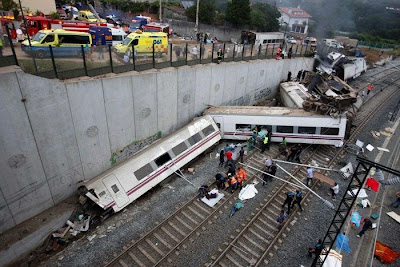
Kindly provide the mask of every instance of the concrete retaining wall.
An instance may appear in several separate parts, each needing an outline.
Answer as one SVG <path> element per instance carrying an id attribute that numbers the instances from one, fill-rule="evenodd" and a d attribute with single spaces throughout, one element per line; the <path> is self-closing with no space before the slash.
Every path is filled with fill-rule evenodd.
<path id="1" fill-rule="evenodd" d="M 300 69 L 311 70 L 313 59 L 299 58 L 290 60 L 259 60 L 244 62 L 188 66 L 149 71 L 140 73 L 134 72 L 113 76 L 83 80 L 67 81 L 50 80 L 27 74 L 15 70 L 0 74 L 0 148 L 0 194 L 0 233 L 58 203 L 75 192 L 83 179 L 90 179 L 106 170 L 116 163 L 124 160 L 134 153 L 161 136 L 169 134 L 203 112 L 208 105 L 250 105 L 265 98 L 274 98 L 280 81 L 286 79 L 289 69 L 295 76 Z"/>

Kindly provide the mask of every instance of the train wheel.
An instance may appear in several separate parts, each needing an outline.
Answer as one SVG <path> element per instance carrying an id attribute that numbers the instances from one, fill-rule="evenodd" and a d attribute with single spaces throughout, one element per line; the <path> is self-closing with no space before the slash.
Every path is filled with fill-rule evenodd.
<path id="1" fill-rule="evenodd" d="M 323 105 L 319 107 L 319 111 L 323 114 L 326 114 L 328 112 L 329 108 L 329 106 Z"/>
<path id="2" fill-rule="evenodd" d="M 302 105 L 303 105 L 303 109 L 306 111 L 310 111 L 312 109 L 313 105 L 313 103 L 308 101 L 304 101 Z"/>

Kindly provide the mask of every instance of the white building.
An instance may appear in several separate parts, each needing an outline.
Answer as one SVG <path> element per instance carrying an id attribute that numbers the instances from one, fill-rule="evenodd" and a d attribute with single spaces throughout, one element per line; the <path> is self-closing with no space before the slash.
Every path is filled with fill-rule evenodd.
<path id="1" fill-rule="evenodd" d="M 309 18 L 313 17 L 312 16 L 300 8 L 284 7 L 280 7 L 278 8 L 281 14 L 281 17 L 279 18 L 280 24 L 283 26 L 286 22 L 288 26 L 288 33 L 289 33 L 306 36 L 308 31 Z"/>

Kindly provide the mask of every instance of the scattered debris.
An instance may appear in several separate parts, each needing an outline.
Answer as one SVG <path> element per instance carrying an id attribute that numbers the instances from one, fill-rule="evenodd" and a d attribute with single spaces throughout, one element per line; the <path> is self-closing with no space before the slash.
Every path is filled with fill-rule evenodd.
<path id="1" fill-rule="evenodd" d="M 369 143 L 366 147 L 367 150 L 371 152 L 373 151 L 375 147 L 370 144 Z"/>
<path id="2" fill-rule="evenodd" d="M 386 129 L 385 127 L 385 131 L 390 132 L 388 133 L 394 134 L 394 129 L 392 128 L 387 127 Z"/>
<path id="3" fill-rule="evenodd" d="M 400 214 L 399 216 L 396 212 L 392 211 L 391 212 L 387 212 L 388 217 L 389 216 L 399 223 L 400 223 Z"/>
<path id="4" fill-rule="evenodd" d="M 379 140 L 379 137 L 376 133 L 375 131 L 371 130 L 371 134 L 373 137 L 373 138 L 377 140 L 378 138 Z"/>
<path id="5" fill-rule="evenodd" d="M 380 129 L 379 133 L 387 137 L 390 137 L 392 134 L 388 132 L 381 130 Z"/>
<path id="6" fill-rule="evenodd" d="M 194 174 L 195 172 L 195 168 L 188 168 L 188 172 Z"/>
<path id="7" fill-rule="evenodd" d="M 258 193 L 257 189 L 256 189 L 254 184 L 249 184 L 242 188 L 238 196 L 240 200 L 244 200 L 253 198 Z"/>
<path id="8" fill-rule="evenodd" d="M 396 261 L 399 256 L 399 253 L 391 249 L 389 246 L 378 241 L 376 241 L 374 255 L 378 258 L 379 258 L 382 263 L 392 263 Z"/>
<path id="9" fill-rule="evenodd" d="M 93 240 L 97 235 L 95 234 L 91 236 L 88 236 L 87 238 L 89 242 Z"/>
<path id="10" fill-rule="evenodd" d="M 389 152 L 390 152 L 390 150 L 385 148 L 379 147 L 376 148 L 380 151 Z"/>

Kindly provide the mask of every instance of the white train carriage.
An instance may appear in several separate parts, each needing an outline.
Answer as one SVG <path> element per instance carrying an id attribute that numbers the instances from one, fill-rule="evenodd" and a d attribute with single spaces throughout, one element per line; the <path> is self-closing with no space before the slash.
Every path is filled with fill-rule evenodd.
<path id="1" fill-rule="evenodd" d="M 221 139 L 220 132 L 217 126 L 210 116 L 204 116 L 196 119 L 184 127 L 170 135 L 157 141 L 140 151 L 124 162 L 118 164 L 107 171 L 90 180 L 84 184 L 86 195 L 99 206 L 105 210 L 112 208 L 115 213 L 119 211 L 172 174 L 180 168 L 194 159 Z"/>
<path id="2" fill-rule="evenodd" d="M 319 144 L 334 145 L 338 147 L 342 146 L 344 141 L 346 126 L 346 117 L 343 115 L 337 118 L 308 112 L 301 109 L 292 109 L 284 107 L 268 107 L 246 106 L 223 106 L 219 107 L 211 107 L 204 112 L 205 115 L 210 115 L 220 128 L 222 139 L 245 140 L 252 136 L 252 128 L 272 130 L 271 142 L 281 142 L 284 136 L 289 143 L 298 143 Z"/>

